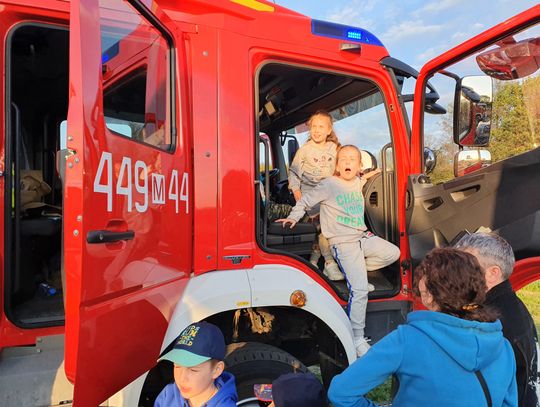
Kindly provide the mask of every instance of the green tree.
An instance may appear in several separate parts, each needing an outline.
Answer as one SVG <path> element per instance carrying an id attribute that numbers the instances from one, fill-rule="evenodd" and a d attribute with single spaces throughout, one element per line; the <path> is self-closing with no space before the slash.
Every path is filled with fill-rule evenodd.
<path id="1" fill-rule="evenodd" d="M 524 97 L 524 83 L 516 82 L 505 83 L 497 81 L 492 109 L 490 148 L 493 162 L 499 161 L 512 156 L 531 150 L 534 146 L 534 142 L 528 110 Z"/>

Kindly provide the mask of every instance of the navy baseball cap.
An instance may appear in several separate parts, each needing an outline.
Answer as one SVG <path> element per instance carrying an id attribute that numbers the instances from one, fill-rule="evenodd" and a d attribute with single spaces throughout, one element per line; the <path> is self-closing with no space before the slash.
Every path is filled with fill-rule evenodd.
<path id="1" fill-rule="evenodd" d="M 312 373 L 289 373 L 281 376 L 272 382 L 272 384 L 254 384 L 254 393 L 258 400 L 266 402 L 273 401 L 276 407 L 327 407 L 328 405 L 324 389 L 320 381 Z"/>
<path id="2" fill-rule="evenodd" d="M 212 359 L 221 361 L 225 358 L 226 349 L 224 337 L 220 329 L 216 326 L 204 321 L 189 325 L 179 336 L 172 350 L 163 355 L 158 361 L 164 360 L 168 360 L 180 366 L 189 367 L 195 366 Z"/>

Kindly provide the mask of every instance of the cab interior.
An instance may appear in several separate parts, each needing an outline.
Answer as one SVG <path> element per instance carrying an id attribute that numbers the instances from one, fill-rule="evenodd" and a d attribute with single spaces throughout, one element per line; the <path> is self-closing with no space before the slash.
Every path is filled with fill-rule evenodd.
<path id="1" fill-rule="evenodd" d="M 11 170 L 5 174 L 4 207 L 5 225 L 5 255 L 4 266 L 5 288 L 5 312 L 12 322 L 23 327 L 58 325 L 64 322 L 62 279 L 62 211 L 63 201 L 62 180 L 58 170 L 57 162 L 61 148 L 61 127 L 65 138 L 65 122 L 68 104 L 68 30 L 59 27 L 32 23 L 17 26 L 11 32 L 7 42 L 6 59 L 6 167 Z"/>
<path id="2" fill-rule="evenodd" d="M 373 82 L 353 76 L 322 71 L 307 67 L 269 62 L 261 68 L 257 77 L 256 87 L 258 91 L 256 113 L 258 120 L 257 167 L 259 189 L 256 193 L 257 210 L 259 215 L 258 230 L 259 245 L 269 252 L 284 253 L 310 264 L 309 259 L 317 234 L 313 224 L 300 222 L 292 229 L 284 228 L 268 214 L 267 196 L 273 203 L 294 205 L 294 198 L 288 188 L 288 168 L 299 145 L 305 141 L 307 129 L 306 123 L 311 115 L 318 110 L 324 110 L 330 113 L 334 120 L 334 127 L 341 144 L 354 144 L 362 150 L 362 162 L 364 172 L 380 168 L 382 173 L 370 178 L 364 187 L 366 226 L 374 233 L 398 245 L 399 241 L 396 218 L 394 164 L 390 132 L 371 145 L 378 146 L 372 151 L 364 145 L 363 137 L 368 129 L 356 129 L 345 138 L 341 139 L 338 124 L 357 115 L 367 115 L 371 110 L 378 109 L 381 118 L 387 121 L 382 94 Z M 401 284 L 398 262 L 383 269 L 368 272 L 368 279 L 375 287 L 369 298 L 381 298 L 394 296 L 399 291 Z M 348 290 L 345 281 L 327 281 L 343 299 L 348 299 Z M 321 258 L 315 269 L 326 279 L 322 271 L 325 261 Z"/>

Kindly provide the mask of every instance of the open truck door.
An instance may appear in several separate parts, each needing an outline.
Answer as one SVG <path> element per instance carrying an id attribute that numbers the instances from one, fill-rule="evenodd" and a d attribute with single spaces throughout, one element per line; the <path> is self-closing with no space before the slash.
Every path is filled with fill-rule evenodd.
<path id="1" fill-rule="evenodd" d="M 66 340 L 65 363 L 67 376 L 74 384 L 74 404 L 80 406 L 96 406 L 156 364 L 172 311 L 188 279 L 192 259 L 189 157 L 182 111 L 177 95 L 181 94 L 176 64 L 184 59 L 182 44 L 173 44 L 172 25 L 155 5 L 119 0 L 73 0 L 71 4 L 70 31 L 70 84 L 68 121 L 65 152 L 65 217 L 64 242 L 66 293 Z"/>
<path id="2" fill-rule="evenodd" d="M 480 230 L 494 231 L 509 241 L 516 253 L 516 271 L 512 277 L 515 289 L 540 277 L 540 118 L 537 103 L 540 96 L 540 6 L 536 6 L 454 48 L 423 66 L 416 83 L 411 144 L 411 175 L 408 184 L 407 225 L 410 242 L 411 257 L 415 266 L 431 248 L 453 244 L 464 233 Z M 441 96 L 438 101 L 429 100 L 428 79 Z M 435 102 L 440 108 L 437 115 L 428 115 L 426 105 Z M 520 264 L 528 264 L 522 268 L 529 276 L 520 276 Z M 427 174 L 426 168 L 434 166 L 433 172 Z M 433 150 L 437 160 L 433 161 Z"/>

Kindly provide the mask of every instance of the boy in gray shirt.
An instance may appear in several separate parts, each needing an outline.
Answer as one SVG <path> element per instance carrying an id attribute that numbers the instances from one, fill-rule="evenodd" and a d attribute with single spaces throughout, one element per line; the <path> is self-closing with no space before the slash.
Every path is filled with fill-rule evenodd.
<path id="1" fill-rule="evenodd" d="M 348 310 L 355 341 L 357 356 L 361 356 L 369 350 L 369 345 L 364 337 L 364 333 L 368 295 L 367 271 L 376 270 L 395 262 L 400 256 L 399 248 L 387 241 L 374 235 L 367 230 L 364 219 L 364 198 L 361 191 L 366 179 L 378 173 L 372 172 L 359 179 L 358 175 L 361 168 L 361 155 L 357 146 L 347 145 L 341 148 L 337 154 L 336 175 L 324 179 L 312 190 L 303 194 L 287 218 L 276 220 L 284 225 L 291 224 L 291 229 L 302 218 L 306 210 L 320 204 L 320 214 L 322 233 L 328 239 L 341 271 L 345 274 L 350 293 Z"/>

